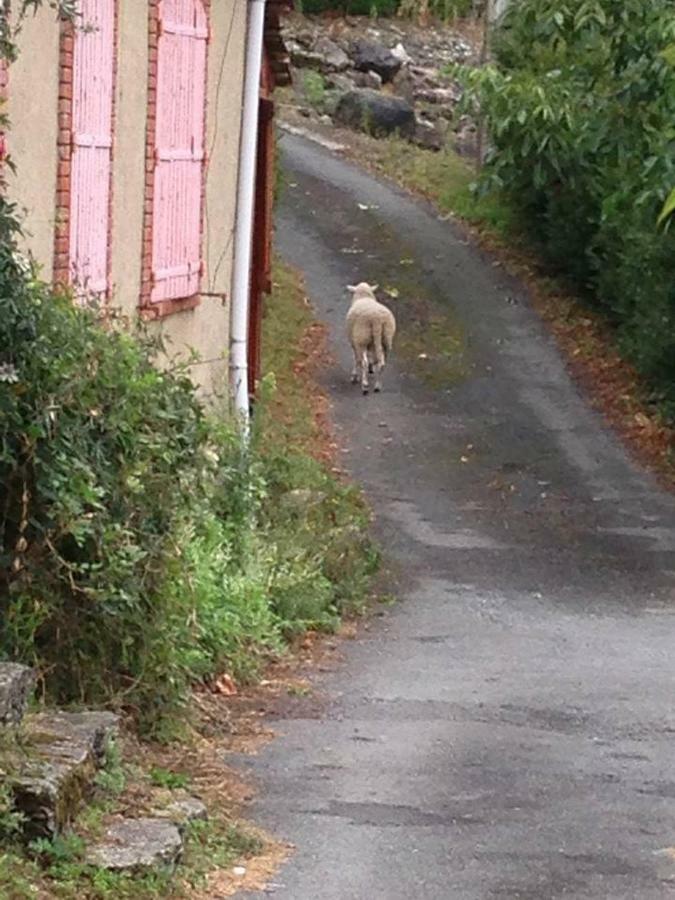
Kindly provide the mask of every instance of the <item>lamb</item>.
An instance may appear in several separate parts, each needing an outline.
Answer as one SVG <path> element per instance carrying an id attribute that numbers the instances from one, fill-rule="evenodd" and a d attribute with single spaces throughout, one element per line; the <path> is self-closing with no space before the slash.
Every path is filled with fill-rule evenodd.
<path id="1" fill-rule="evenodd" d="M 387 307 L 377 301 L 375 295 L 378 285 L 371 286 L 364 281 L 355 286 L 349 285 L 348 289 L 352 296 L 351 304 L 346 319 L 348 336 L 354 355 L 354 368 L 352 372 L 352 383 L 356 383 L 360 380 L 363 393 L 367 394 L 369 390 L 368 374 L 375 370 L 374 391 L 381 391 L 381 375 L 386 359 L 392 348 L 396 327 L 395 317 Z"/>

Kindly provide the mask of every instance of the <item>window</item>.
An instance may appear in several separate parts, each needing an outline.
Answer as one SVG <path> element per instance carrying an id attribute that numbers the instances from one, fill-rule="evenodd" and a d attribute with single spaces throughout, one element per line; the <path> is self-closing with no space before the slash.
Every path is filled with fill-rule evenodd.
<path id="1" fill-rule="evenodd" d="M 195 299 L 199 291 L 202 268 L 201 248 L 205 157 L 205 117 L 208 23 L 204 0 L 159 0 L 155 13 L 156 63 L 154 98 L 152 65 L 150 76 L 150 109 L 154 105 L 154 121 L 150 115 L 149 124 L 152 175 L 148 185 L 151 213 L 150 223 L 146 218 L 146 253 L 150 248 L 149 274 L 146 269 L 144 305 L 159 306 L 158 312 L 171 310 L 173 301 Z"/>

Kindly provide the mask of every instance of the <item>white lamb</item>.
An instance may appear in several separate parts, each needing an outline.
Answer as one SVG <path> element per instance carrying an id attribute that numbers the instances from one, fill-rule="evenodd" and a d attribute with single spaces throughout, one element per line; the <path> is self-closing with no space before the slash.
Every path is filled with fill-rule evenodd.
<path id="1" fill-rule="evenodd" d="M 391 351 L 396 328 L 395 316 L 387 307 L 377 301 L 375 291 L 378 286 L 363 282 L 355 286 L 347 286 L 352 296 L 351 305 L 346 317 L 348 337 L 354 353 L 354 368 L 352 372 L 352 383 L 356 383 L 360 380 L 363 393 L 367 395 L 369 388 L 368 376 L 374 367 L 375 375 L 374 391 L 381 391 L 381 373 L 384 368 L 387 356 Z"/>

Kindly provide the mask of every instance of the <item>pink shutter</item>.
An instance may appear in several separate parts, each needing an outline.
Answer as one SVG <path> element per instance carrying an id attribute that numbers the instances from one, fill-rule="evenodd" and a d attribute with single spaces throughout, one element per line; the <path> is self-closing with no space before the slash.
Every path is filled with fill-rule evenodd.
<path id="1" fill-rule="evenodd" d="M 80 0 L 79 9 L 83 24 L 74 31 L 72 122 L 72 138 L 69 257 L 71 282 L 83 291 L 101 294 L 106 292 L 109 286 L 110 187 L 111 181 L 114 79 L 115 67 L 115 0 Z"/>
<path id="2" fill-rule="evenodd" d="M 208 21 L 202 0 L 161 0 L 159 8 L 159 29 L 157 76 L 157 97 L 153 207 L 152 285 L 151 298 L 153 302 L 191 297 L 199 291 L 201 268 L 202 192 L 205 154 L 204 150 L 206 71 Z"/>

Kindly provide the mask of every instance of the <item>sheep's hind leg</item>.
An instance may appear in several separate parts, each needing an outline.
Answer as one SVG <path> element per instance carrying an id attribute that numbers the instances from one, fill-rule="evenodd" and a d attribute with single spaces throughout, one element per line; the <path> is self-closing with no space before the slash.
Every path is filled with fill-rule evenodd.
<path id="1" fill-rule="evenodd" d="M 369 363 L 367 351 L 364 351 L 363 354 L 360 367 L 361 373 L 361 386 L 363 395 L 368 394 L 369 391 L 368 374 Z"/>
<path id="2" fill-rule="evenodd" d="M 385 358 L 383 354 L 378 354 L 377 360 L 375 364 L 375 376 L 374 391 L 379 393 L 382 389 L 382 385 L 381 378 L 385 365 Z"/>
<path id="3" fill-rule="evenodd" d="M 360 359 L 358 351 L 354 348 L 353 350 L 354 356 L 354 366 L 352 370 L 351 377 L 351 383 L 354 384 L 358 383 L 359 381 Z"/>

